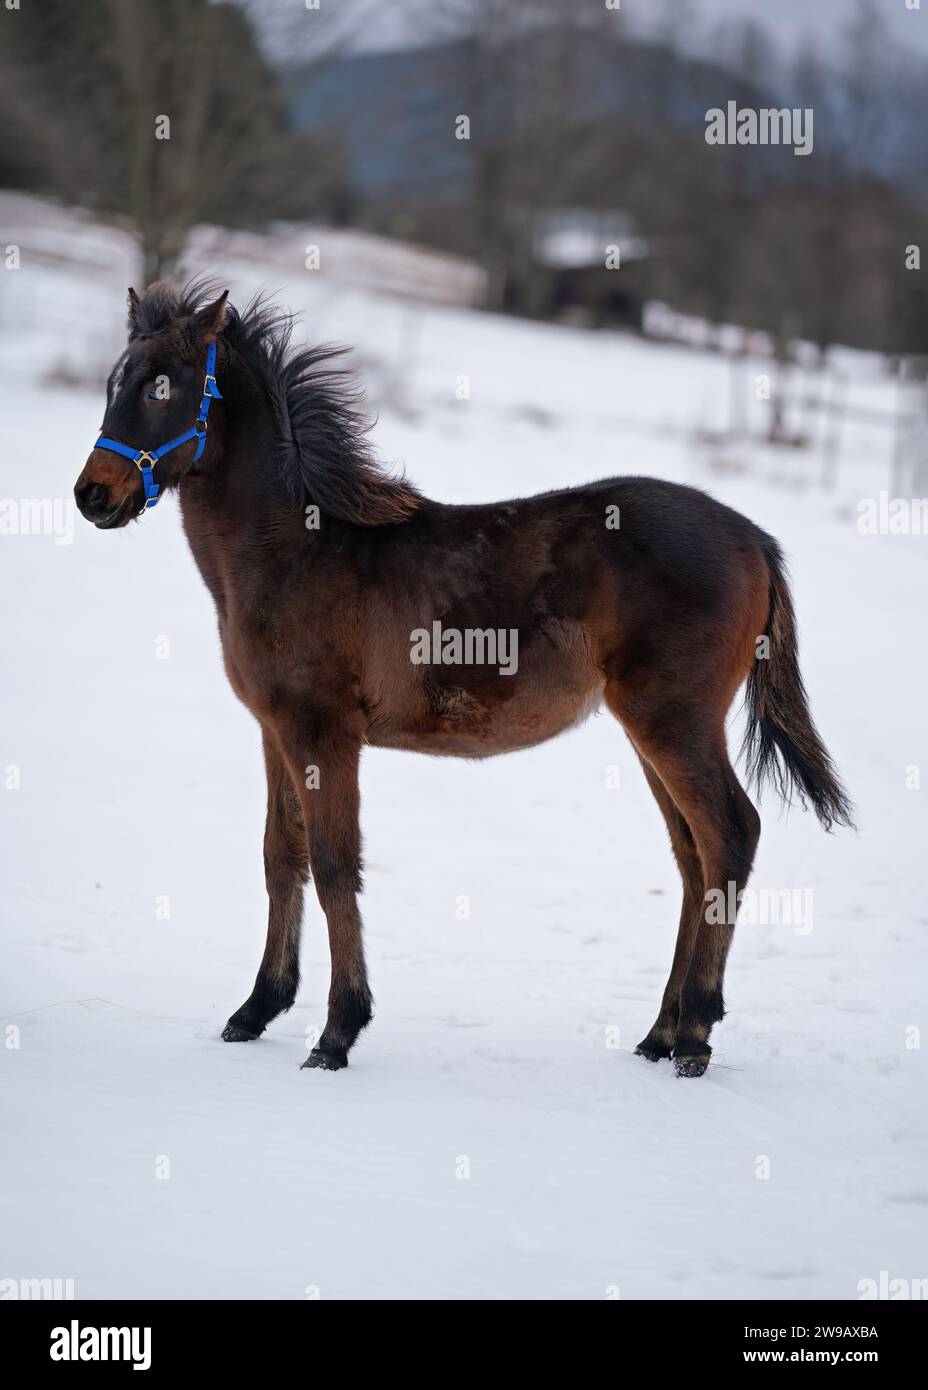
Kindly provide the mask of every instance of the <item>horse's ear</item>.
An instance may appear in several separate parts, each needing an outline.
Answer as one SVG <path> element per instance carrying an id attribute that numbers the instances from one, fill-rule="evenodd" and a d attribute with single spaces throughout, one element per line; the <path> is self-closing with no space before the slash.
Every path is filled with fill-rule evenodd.
<path id="1" fill-rule="evenodd" d="M 129 287 L 127 296 L 128 314 L 128 325 L 130 329 L 137 327 L 137 314 L 140 303 L 140 299 L 134 288 Z"/>
<path id="2" fill-rule="evenodd" d="M 229 292 L 227 288 L 215 302 L 197 311 L 194 317 L 194 325 L 199 335 L 207 342 L 214 341 L 225 326 L 227 314 L 227 302 Z"/>

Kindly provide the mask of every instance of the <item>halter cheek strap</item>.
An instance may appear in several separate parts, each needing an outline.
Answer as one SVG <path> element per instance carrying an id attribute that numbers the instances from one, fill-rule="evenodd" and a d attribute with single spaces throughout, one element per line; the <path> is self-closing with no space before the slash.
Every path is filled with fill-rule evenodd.
<path id="1" fill-rule="evenodd" d="M 198 440 L 193 462 L 200 460 L 205 448 L 209 411 L 212 400 L 222 398 L 216 382 L 215 370 L 217 350 L 214 342 L 208 345 L 203 392 L 195 425 L 183 434 L 151 451 L 137 450 L 105 436 L 98 437 L 95 447 L 104 448 L 128 459 L 137 465 L 141 473 L 145 495 L 145 509 L 155 506 L 159 500 L 160 486 L 154 480 L 154 469 L 160 459 L 170 452 L 193 439 Z"/>

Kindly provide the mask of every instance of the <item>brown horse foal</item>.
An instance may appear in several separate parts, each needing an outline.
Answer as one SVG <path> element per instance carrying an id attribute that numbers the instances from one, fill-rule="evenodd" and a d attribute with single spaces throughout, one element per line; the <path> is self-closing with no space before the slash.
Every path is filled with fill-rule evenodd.
<path id="1" fill-rule="evenodd" d="M 332 970 L 326 1027 L 305 1065 L 338 1069 L 372 1015 L 357 898 L 361 887 L 358 770 L 363 745 L 478 758 L 534 745 L 560 733 L 605 703 L 631 739 L 668 828 L 684 889 L 676 950 L 657 1020 L 637 1050 L 651 1060 L 673 1056 L 679 1075 L 701 1075 L 710 1061 L 709 1030 L 723 1015 L 722 980 L 735 922 L 710 920 L 706 896 L 745 888 L 758 840 L 759 818 L 728 761 L 724 723 L 734 695 L 747 680 L 749 770 L 810 801 L 823 824 L 850 823 L 850 807 L 810 716 L 798 667 L 793 609 L 778 545 L 752 522 L 698 491 L 651 478 L 623 477 L 509 502 L 463 506 L 442 505 L 383 473 L 371 455 L 349 379 L 330 365 L 332 350 L 289 350 L 290 320 L 256 301 L 241 315 L 201 282 L 182 290 L 156 283 L 141 298 L 129 290 L 129 346 L 109 379 L 104 429 L 74 488 L 81 513 L 102 529 L 122 526 L 145 510 L 153 474 L 160 489 L 179 488 L 184 530 L 217 610 L 226 670 L 233 689 L 261 723 L 269 791 L 264 852 L 270 915 L 266 947 L 252 993 L 224 1028 L 227 1041 L 254 1040 L 295 998 L 304 885 L 310 869 L 328 925 Z M 221 398 L 193 432 L 211 344 Z"/>

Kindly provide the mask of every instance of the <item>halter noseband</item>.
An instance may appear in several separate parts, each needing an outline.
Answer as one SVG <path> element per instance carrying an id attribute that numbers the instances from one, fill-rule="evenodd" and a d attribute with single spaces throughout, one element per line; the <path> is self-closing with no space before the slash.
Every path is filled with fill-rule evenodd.
<path id="1" fill-rule="evenodd" d="M 209 408 L 213 399 L 222 399 L 215 377 L 216 355 L 216 345 L 214 341 L 208 345 L 203 393 L 195 425 L 183 434 L 151 451 L 134 449 L 106 436 L 99 437 L 94 447 L 103 448 L 121 455 L 137 465 L 142 475 L 146 501 L 145 510 L 156 505 L 159 499 L 160 487 L 153 479 L 153 471 L 159 460 L 167 454 L 190 440 L 197 439 L 197 446 L 193 461 L 197 462 L 203 454 L 206 440 Z"/>

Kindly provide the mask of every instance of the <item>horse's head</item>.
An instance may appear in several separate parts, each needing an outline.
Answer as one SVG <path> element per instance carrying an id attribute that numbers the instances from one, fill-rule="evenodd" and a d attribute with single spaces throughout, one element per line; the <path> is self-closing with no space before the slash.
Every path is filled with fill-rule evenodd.
<path id="1" fill-rule="evenodd" d="M 177 486 L 204 450 L 208 401 L 219 393 L 206 376 L 216 368 L 207 365 L 225 323 L 227 291 L 205 307 L 186 313 L 175 289 L 156 283 L 141 300 L 133 289 L 129 289 L 129 342 L 108 380 L 106 409 L 100 439 L 91 452 L 74 488 L 80 513 L 101 529 L 118 528 L 139 515 L 159 492 Z"/>

